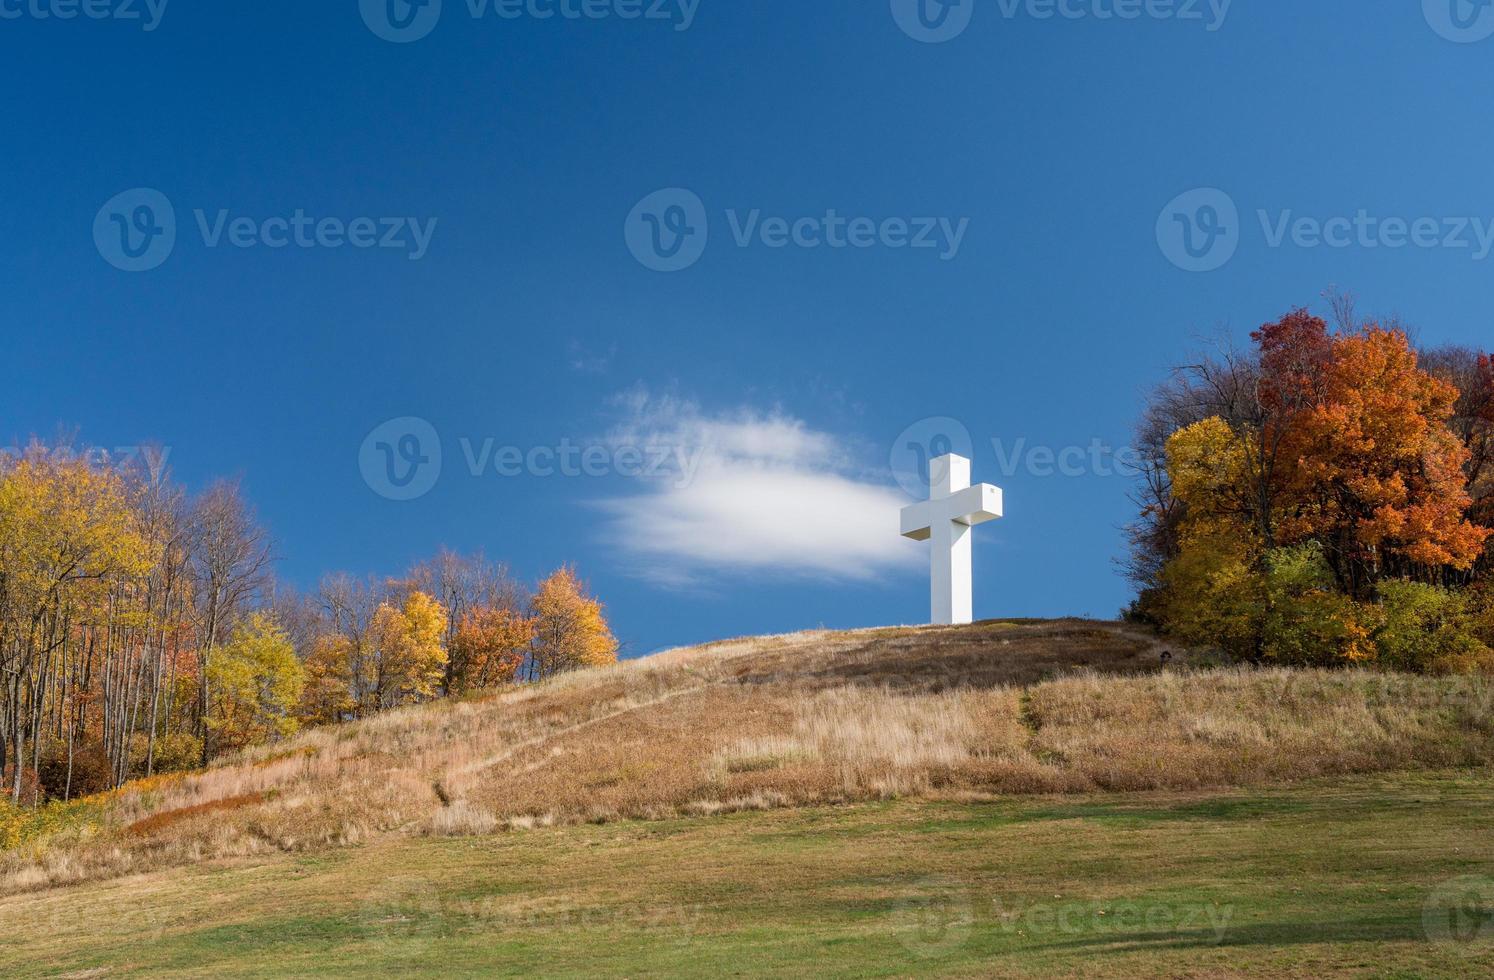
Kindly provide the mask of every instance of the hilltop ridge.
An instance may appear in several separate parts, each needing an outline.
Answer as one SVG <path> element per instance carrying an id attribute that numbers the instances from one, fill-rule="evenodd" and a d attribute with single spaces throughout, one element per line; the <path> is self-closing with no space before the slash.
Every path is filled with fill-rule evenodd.
<path id="1" fill-rule="evenodd" d="M 466 701 L 433 703 L 307 733 L 197 772 L 134 783 L 96 804 L 89 821 L 2 856 L 0 884 L 9 892 L 219 857 L 348 846 L 391 835 L 468 835 L 569 823 L 660 818 L 893 798 L 977 800 L 1007 795 L 1222 787 L 1393 769 L 1481 765 L 1494 758 L 1487 700 L 1477 682 L 1391 674 L 1208 667 L 1161 659 L 1162 645 L 1147 632 L 1117 623 L 1063 620 L 986 622 L 962 627 L 906 627 L 735 639 L 686 648 Z"/>

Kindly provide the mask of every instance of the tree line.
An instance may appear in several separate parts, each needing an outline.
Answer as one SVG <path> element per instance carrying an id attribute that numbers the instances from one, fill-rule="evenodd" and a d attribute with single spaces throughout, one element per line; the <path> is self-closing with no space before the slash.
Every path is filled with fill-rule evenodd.
<path id="1" fill-rule="evenodd" d="M 203 765 L 221 754 L 287 737 L 306 725 L 333 724 L 436 698 L 470 695 L 617 660 L 618 649 L 602 607 L 568 566 L 531 588 L 485 557 L 444 551 L 395 578 L 332 575 L 304 594 L 275 579 L 270 539 L 234 482 L 219 482 L 194 495 L 145 464 L 39 443 L 0 459 L 0 797 L 17 804 L 74 798 L 118 787 L 130 779 Z"/>
<path id="2" fill-rule="evenodd" d="M 1403 325 L 1357 318 L 1351 298 L 1334 296 L 1333 324 L 1300 308 L 1252 333 L 1249 349 L 1224 348 L 1176 370 L 1148 399 L 1136 442 L 1141 471 L 1128 571 L 1140 589 L 1131 616 L 1158 625 L 1180 642 L 1250 660 L 1290 663 L 1374 663 L 1388 668 L 1464 672 L 1494 669 L 1494 355 L 1457 346 L 1419 350 Z"/>

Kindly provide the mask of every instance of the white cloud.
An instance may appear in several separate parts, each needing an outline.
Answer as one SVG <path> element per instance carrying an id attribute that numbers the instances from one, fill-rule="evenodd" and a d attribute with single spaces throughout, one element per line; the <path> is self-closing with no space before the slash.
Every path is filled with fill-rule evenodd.
<path id="1" fill-rule="evenodd" d="M 567 353 L 570 369 L 574 372 L 586 375 L 603 375 L 608 373 L 617 354 L 617 343 L 610 344 L 605 350 L 588 347 L 578 340 L 573 339 L 568 342 Z"/>
<path id="2" fill-rule="evenodd" d="M 907 502 L 895 488 L 867 480 L 855 465 L 856 453 L 843 441 L 784 414 L 744 410 L 719 416 L 704 416 L 695 404 L 636 391 L 621 401 L 628 417 L 607 438 L 613 446 L 676 448 L 669 469 L 643 481 L 642 493 L 604 502 L 610 540 L 633 558 L 645 576 L 670 585 L 700 584 L 701 574 L 772 573 L 835 579 L 873 579 L 890 570 L 913 567 L 920 553 L 916 545 L 899 538 L 898 511 Z"/>

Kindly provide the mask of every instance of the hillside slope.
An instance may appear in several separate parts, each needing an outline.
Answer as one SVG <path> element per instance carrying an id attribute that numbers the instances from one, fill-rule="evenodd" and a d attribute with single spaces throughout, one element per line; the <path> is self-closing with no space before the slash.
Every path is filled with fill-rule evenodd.
<path id="1" fill-rule="evenodd" d="M 223 856 L 303 851 L 365 842 L 390 835 L 444 835 L 623 818 L 657 818 L 897 797 L 975 800 L 997 795 L 1104 790 L 1191 789 L 1390 769 L 1482 765 L 1494 758 L 1494 726 L 1484 685 L 1466 681 L 1338 672 L 1163 669 L 1160 646 L 1147 634 L 1115 624 L 1063 621 L 809 633 L 716 643 L 557 679 L 476 702 L 434 704 L 318 731 L 195 774 L 132 785 L 102 805 L 98 820 L 3 855 L 3 891 L 16 891 Z"/>
<path id="2" fill-rule="evenodd" d="M 909 977 L 1237 978 L 1487 978 L 1494 937 L 1478 929 L 1478 894 L 1466 885 L 1494 881 L 1494 854 L 1480 844 L 1494 835 L 1494 778 L 1467 771 L 1345 777 L 1256 790 L 1090 795 L 1081 799 L 1025 798 L 980 803 L 901 801 L 548 829 L 468 838 L 388 837 L 354 849 L 217 861 L 0 900 L 0 974 L 9 977 L 141 978 L 658 976 Z"/>

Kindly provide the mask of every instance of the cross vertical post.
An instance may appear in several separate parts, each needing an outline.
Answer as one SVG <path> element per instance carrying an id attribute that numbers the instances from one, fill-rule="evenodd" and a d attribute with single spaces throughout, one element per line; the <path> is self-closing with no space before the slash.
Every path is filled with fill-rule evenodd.
<path id="1" fill-rule="evenodd" d="M 902 534 L 914 540 L 931 541 L 931 622 L 936 625 L 966 624 L 973 621 L 972 551 L 971 527 L 998 518 L 1003 514 L 1003 495 L 1000 488 L 989 485 L 970 486 L 970 460 L 951 454 L 935 458 L 930 464 L 930 499 L 902 510 Z"/>

